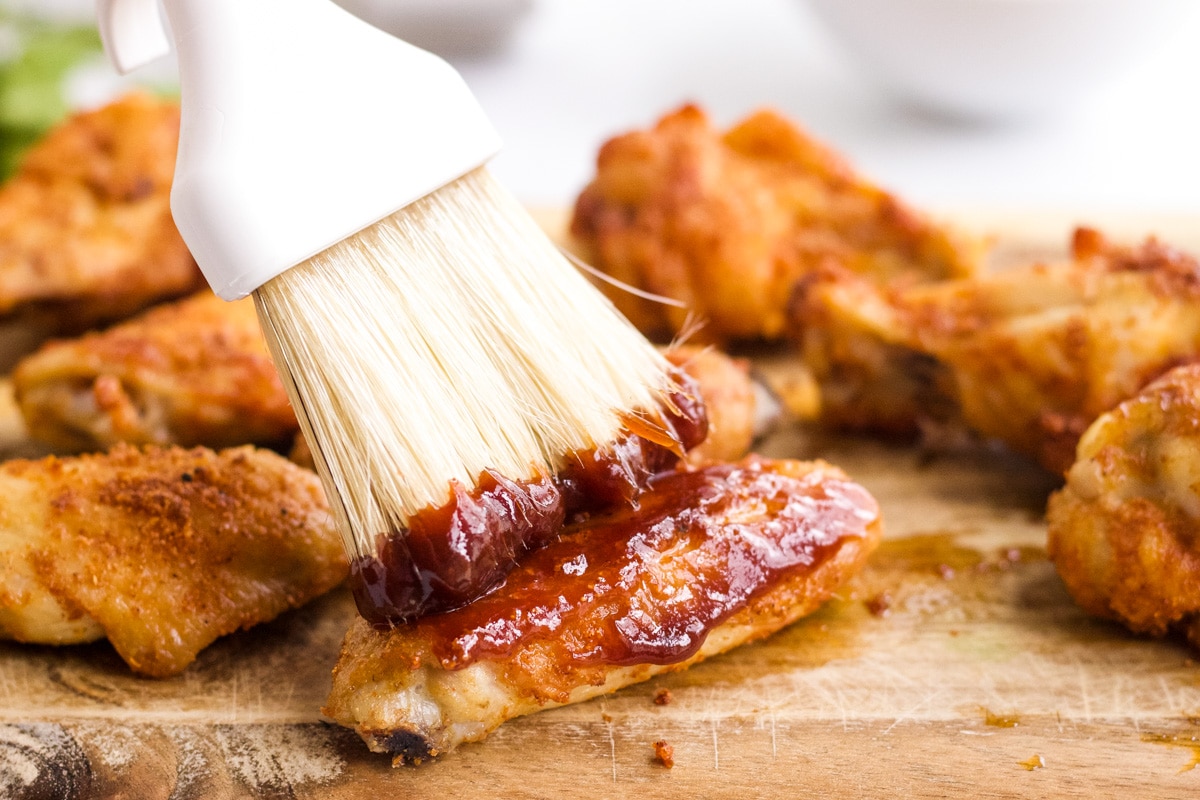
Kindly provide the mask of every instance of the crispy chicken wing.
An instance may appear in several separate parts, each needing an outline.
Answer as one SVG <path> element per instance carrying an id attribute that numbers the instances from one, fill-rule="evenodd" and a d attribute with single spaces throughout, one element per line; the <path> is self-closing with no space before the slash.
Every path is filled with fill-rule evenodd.
<path id="1" fill-rule="evenodd" d="M 985 437 L 997 439 L 1059 473 L 1071 465 L 1076 442 L 1089 423 L 1171 367 L 1200 356 L 1200 266 L 1194 258 L 1152 239 L 1135 248 L 1112 245 L 1094 230 L 1076 231 L 1071 262 L 1026 267 L 975 278 L 904 288 L 883 288 L 845 272 L 830 272 L 807 288 L 802 306 L 805 357 L 821 383 L 823 418 L 836 425 L 913 434 L 925 421 L 962 424 Z"/>
<path id="2" fill-rule="evenodd" d="M 59 334 L 80 332 L 99 322 L 121 319 L 156 301 L 189 293 L 203 286 L 203 279 L 173 223 L 168 203 L 178 137 L 179 111 L 177 104 L 136 93 L 99 110 L 75 115 L 29 151 L 14 177 L 0 188 L 0 318 L 29 310 L 53 316 L 53 330 Z"/>
<path id="3" fill-rule="evenodd" d="M 676 670 L 774 632 L 819 607 L 863 563 L 882 535 L 877 505 L 867 492 L 827 464 L 751 459 L 737 465 L 718 465 L 661 475 L 635 508 L 625 505 L 566 527 L 555 541 L 530 555 L 490 594 L 459 610 L 380 630 L 357 618 L 347 635 L 324 713 L 339 723 L 356 729 L 374 751 L 394 753 L 400 761 L 419 761 L 484 737 L 507 719 L 607 693 L 666 671 Z"/>
<path id="4" fill-rule="evenodd" d="M 1067 485 L 1050 499 L 1048 552 L 1075 600 L 1090 613 L 1122 622 L 1135 632 L 1161 636 L 1173 629 L 1183 630 L 1194 645 L 1200 645 L 1200 391 L 1200 364 L 1176 368 L 1095 421 L 1080 440 L 1077 459 L 1067 474 Z"/>
<path id="5" fill-rule="evenodd" d="M 662 118 L 653 129 L 618 136 L 601 147 L 596 177 L 578 199 L 570 229 L 588 260 L 620 281 L 685 303 L 686 309 L 674 308 L 607 287 L 612 299 L 637 326 L 651 336 L 666 340 L 679 331 L 692 313 L 707 321 L 700 335 L 713 340 L 779 337 L 787 331 L 789 306 L 798 285 L 817 268 L 830 263 L 880 279 L 925 280 L 965 275 L 974 272 L 982 246 L 932 222 L 894 197 L 856 175 L 843 159 L 774 112 L 761 111 L 722 134 L 715 130 L 700 108 L 687 106 Z"/>
<path id="6" fill-rule="evenodd" d="M 117 447 L 110 454 L 4 463 L 0 473 L 0 635 L 20 641 L 47 644 L 72 644 L 107 637 L 121 657 L 139 674 L 164 678 L 182 671 L 217 637 L 264 622 L 333 588 L 347 575 L 347 564 L 317 477 L 272 453 L 247 447 L 223 451 Z"/>
<path id="7" fill-rule="evenodd" d="M 299 427 L 261 335 L 252 301 L 227 302 L 206 291 L 185 300 L 152 309 L 141 316 L 101 333 L 89 333 L 76 340 L 51 341 L 19 364 L 12 379 L 29 435 L 62 451 L 102 450 L 118 442 L 194 445 L 222 447 L 244 444 L 285 446 L 294 436 Z"/>

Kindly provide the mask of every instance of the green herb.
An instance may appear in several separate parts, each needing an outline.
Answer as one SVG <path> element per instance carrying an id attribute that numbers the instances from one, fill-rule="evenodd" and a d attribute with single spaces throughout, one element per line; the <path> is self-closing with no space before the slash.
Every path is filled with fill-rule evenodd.
<path id="1" fill-rule="evenodd" d="M 72 70 L 100 57 L 103 48 L 95 27 L 80 25 L 64 25 L 6 12 L 0 12 L 0 30 L 13 50 L 11 58 L 0 60 L 0 178 L 10 175 L 26 149 L 66 115 L 69 109 L 64 91 L 65 79 Z"/>

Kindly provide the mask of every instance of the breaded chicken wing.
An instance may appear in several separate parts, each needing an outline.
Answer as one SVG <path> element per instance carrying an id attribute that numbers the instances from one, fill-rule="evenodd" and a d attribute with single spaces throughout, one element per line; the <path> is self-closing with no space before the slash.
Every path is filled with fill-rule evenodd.
<path id="1" fill-rule="evenodd" d="M 118 442 L 199 445 L 217 448 L 245 444 L 284 446 L 294 437 L 299 427 L 268 353 L 251 300 L 228 303 L 206 291 L 184 300 L 158 307 L 104 332 L 87 334 L 78 339 L 49 342 L 19 364 L 13 375 L 15 392 L 30 436 L 67 452 L 105 449 Z"/>
<path id="2" fill-rule="evenodd" d="M 73 644 L 107 637 L 121 657 L 139 674 L 164 678 L 182 671 L 217 637 L 264 622 L 333 588 L 347 575 L 347 564 L 317 477 L 274 454 L 248 447 L 222 451 L 118 447 L 108 454 L 35 461 L 11 461 L 0 466 L 0 636 L 36 644 Z"/>
<path id="3" fill-rule="evenodd" d="M 1200 364 L 1175 368 L 1094 422 L 1079 443 L 1077 460 L 1067 473 L 1067 485 L 1050 499 L 1048 552 L 1073 597 L 1088 613 L 1121 621 L 1135 632 L 1158 636 L 1181 629 L 1195 646 L 1200 647 L 1200 469 Z"/>
<path id="4" fill-rule="evenodd" d="M 479 741 L 507 719 L 608 693 L 663 672 L 677 670 L 776 631 L 819 607 L 858 569 L 877 544 L 882 530 L 877 506 L 867 492 L 828 464 L 750 459 L 742 463 L 663 474 L 634 508 L 626 505 L 566 527 L 555 541 L 526 557 L 496 590 L 466 607 L 383 630 L 357 618 L 346 638 L 324 714 L 358 731 L 373 751 L 394 753 L 399 761 L 416 762 L 445 752 L 464 742 Z"/>
<path id="5" fill-rule="evenodd" d="M 1077 230 L 1070 263 L 1031 266 L 980 277 L 905 288 L 883 288 L 845 272 L 831 272 L 809 286 L 798 314 L 803 319 L 805 357 L 821 383 L 823 418 L 837 426 L 914 433 L 925 421 L 959 423 L 987 438 L 997 439 L 1059 473 L 1071 465 L 1077 439 L 1092 421 L 1172 366 L 1200 357 L 1200 266 L 1194 258 L 1152 239 L 1134 248 L 1113 245 L 1092 229 Z"/>
<path id="6" fill-rule="evenodd" d="M 781 337 L 789 326 L 788 311 L 797 287 L 816 269 L 832 264 L 882 280 L 922 281 L 974 273 L 982 245 L 935 223 L 856 174 L 842 158 L 772 111 L 760 111 L 723 134 L 716 131 L 700 108 L 687 106 L 662 118 L 652 129 L 617 136 L 600 149 L 597 175 L 577 199 L 570 231 L 591 263 L 622 282 L 685 303 L 682 310 L 604 286 L 617 306 L 644 332 L 659 339 L 670 339 L 693 314 L 706 321 L 699 335 L 711 340 Z"/>
<path id="7" fill-rule="evenodd" d="M 201 287 L 204 282 L 172 219 L 169 204 L 179 126 L 178 104 L 136 93 L 99 110 L 76 115 L 52 131 L 28 152 L 15 175 L 0 188 L 0 319 L 29 309 L 53 316 L 55 333 L 78 333 L 98 323 L 123 318 L 158 300 L 184 295 Z"/>

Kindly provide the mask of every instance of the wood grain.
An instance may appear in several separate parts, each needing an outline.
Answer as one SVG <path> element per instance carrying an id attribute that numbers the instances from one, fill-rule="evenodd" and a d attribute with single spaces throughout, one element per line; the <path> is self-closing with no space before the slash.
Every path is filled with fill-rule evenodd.
<path id="1" fill-rule="evenodd" d="M 0 644 L 0 798 L 334 798 L 491 796 L 609 798 L 640 794 L 663 798 L 751 796 L 828 797 L 1195 797 L 1200 784 L 1200 670 L 1180 642 L 1143 640 L 1077 610 L 1045 556 L 1044 502 L 1057 481 L 1026 462 L 984 447 L 931 453 L 858 439 L 837 439 L 795 427 L 775 433 L 762 449 L 768 456 L 822 457 L 840 465 L 872 491 L 884 510 L 888 538 L 870 565 L 835 603 L 774 637 L 697 667 L 590 702 L 510 722 L 485 741 L 418 768 L 391 769 L 387 758 L 369 754 L 353 734 L 322 722 L 319 715 L 340 641 L 354 608 L 342 590 L 274 622 L 215 643 L 185 674 L 165 682 L 134 678 L 108 645 L 56 649 Z M 1050 244 L 1010 228 L 1007 247 L 1026 256 Z M 675 767 L 669 770 L 654 762 L 653 742 L 662 738 L 674 746 Z M 656 690 L 670 689 L 671 703 L 655 705 Z"/>

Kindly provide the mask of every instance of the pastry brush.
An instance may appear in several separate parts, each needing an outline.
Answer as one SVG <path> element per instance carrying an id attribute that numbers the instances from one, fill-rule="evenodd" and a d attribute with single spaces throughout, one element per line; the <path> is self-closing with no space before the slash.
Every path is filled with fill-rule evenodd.
<path id="1" fill-rule="evenodd" d="M 499 148 L 498 137 L 459 75 L 444 61 L 372 27 L 327 0 L 161 0 L 137 0 L 98 0 L 101 35 L 119 71 L 131 70 L 175 48 L 179 60 L 182 120 L 172 207 L 179 229 L 216 294 L 231 300 L 253 293 L 268 344 L 291 398 L 352 560 L 373 555 L 382 537 L 402 535 L 414 513 L 447 504 L 452 486 L 474 487 L 486 471 L 520 481 L 556 473 L 568 453 L 601 447 L 618 435 L 629 414 L 657 408 L 671 382 L 665 360 L 566 259 L 515 199 L 490 177 L 484 165 Z"/>

